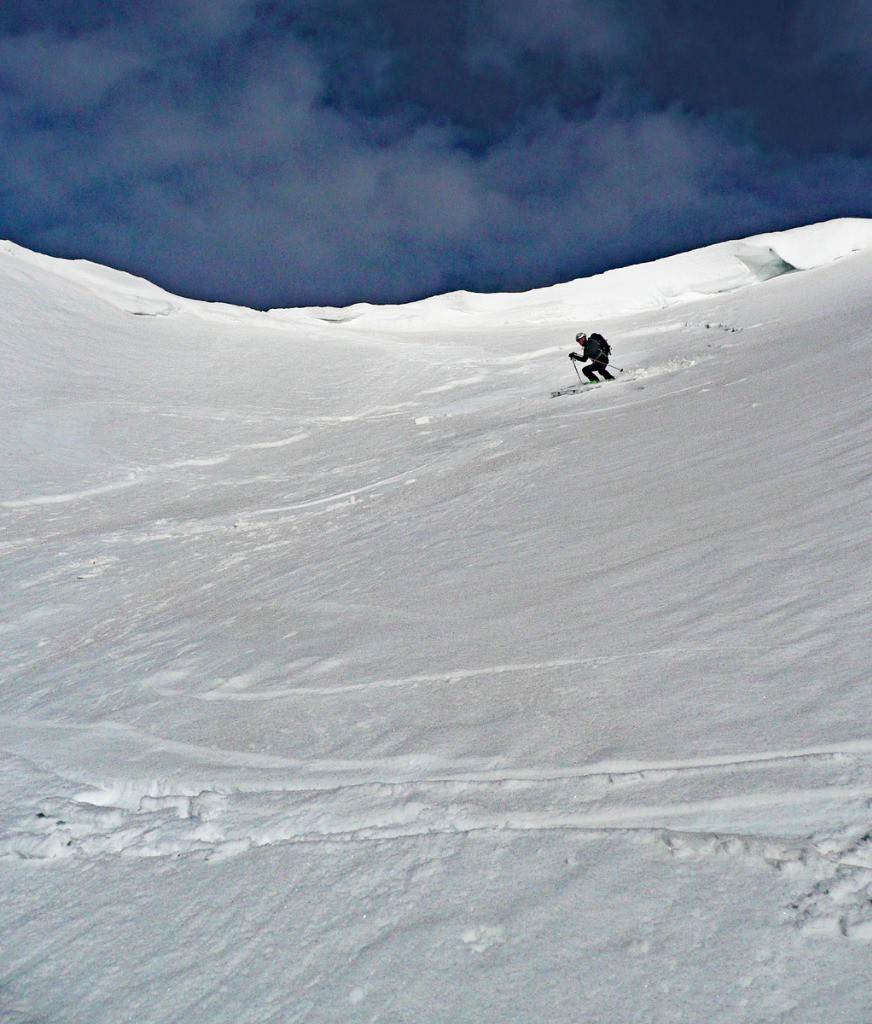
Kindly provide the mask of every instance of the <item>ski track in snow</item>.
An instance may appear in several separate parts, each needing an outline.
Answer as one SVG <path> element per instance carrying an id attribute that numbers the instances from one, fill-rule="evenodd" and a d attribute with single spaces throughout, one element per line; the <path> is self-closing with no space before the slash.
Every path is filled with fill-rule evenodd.
<path id="1" fill-rule="evenodd" d="M 292 504 L 254 510 L 249 512 L 241 518 L 248 520 L 256 519 L 265 516 L 294 512 L 317 507 L 344 503 L 358 496 L 407 480 L 422 470 L 416 469 L 375 481 L 357 488 L 331 494 L 318 498 Z"/>
<path id="2" fill-rule="evenodd" d="M 252 691 L 240 687 L 237 680 L 233 679 L 230 684 L 199 692 L 176 689 L 165 686 L 156 686 L 157 690 L 165 695 L 207 701 L 225 700 L 238 702 L 279 700 L 285 698 L 312 696 L 332 697 L 355 692 L 412 687 L 434 683 L 453 684 L 472 679 L 542 671 L 557 670 L 570 667 L 591 666 L 661 657 L 673 657 L 677 654 L 709 653 L 727 650 L 723 648 L 702 647 L 698 648 L 685 647 L 678 651 L 673 647 L 638 652 L 555 659 L 546 661 L 449 670 L 441 672 L 386 679 L 379 679 L 322 686 L 300 685 Z M 731 646 L 730 651 L 735 652 L 736 648 Z"/>
<path id="3" fill-rule="evenodd" d="M 51 495 L 40 495 L 27 498 L 0 501 L 0 508 L 15 509 L 25 509 L 49 505 L 68 504 L 85 501 L 130 488 L 153 479 L 158 476 L 182 469 L 215 467 L 226 463 L 240 454 L 249 451 L 285 447 L 303 440 L 310 435 L 306 432 L 299 433 L 274 441 L 237 446 L 227 453 L 213 456 L 194 457 L 168 461 L 151 466 L 138 467 L 127 472 L 125 479 L 83 490 Z"/>
<path id="4" fill-rule="evenodd" d="M 0 858 L 45 862 L 112 857 L 224 859 L 261 847 L 287 843 L 436 840 L 440 837 L 555 831 L 594 836 L 613 832 L 663 849 L 673 857 L 725 856 L 754 859 L 790 877 L 797 892 L 788 909 L 795 925 L 808 933 L 872 941 L 872 816 L 864 829 L 855 823 L 872 804 L 872 743 L 861 742 L 820 749 L 641 764 L 592 765 L 577 769 L 544 769 L 441 772 L 410 777 L 393 763 L 348 766 L 359 778 L 349 778 L 340 761 L 324 763 L 322 779 L 290 775 L 278 786 L 275 773 L 284 763 L 280 757 L 258 760 L 272 778 L 267 788 L 256 789 L 250 765 L 242 785 L 180 784 L 171 778 L 127 781 L 75 789 L 66 797 L 50 797 L 20 818 L 0 839 Z M 157 743 L 180 755 L 217 758 L 219 751 Z M 792 823 L 787 835 L 771 835 L 771 812 Z M 832 830 L 841 810 L 854 824 Z M 5 721 L 1 724 L 10 735 L 25 724 Z M 231 763 L 245 762 L 246 754 L 232 755 Z M 820 834 L 826 821 L 833 835 Z"/>
<path id="5" fill-rule="evenodd" d="M 0 502 L 0 507 L 8 509 L 23 509 L 48 505 L 65 504 L 81 501 L 85 501 L 91 498 L 107 494 L 134 486 L 142 479 L 142 471 L 131 471 L 125 480 L 98 486 L 80 491 L 51 495 L 41 495 L 23 499 L 7 500 Z"/>

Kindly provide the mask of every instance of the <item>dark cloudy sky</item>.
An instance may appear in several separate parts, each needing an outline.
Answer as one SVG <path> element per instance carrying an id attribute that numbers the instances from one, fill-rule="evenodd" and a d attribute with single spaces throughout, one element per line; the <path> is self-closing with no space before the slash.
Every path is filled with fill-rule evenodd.
<path id="1" fill-rule="evenodd" d="M 525 289 L 733 237 L 845 215 L 872 216 L 872 0 L 176 0 L 4 0 L 0 16 L 0 236 L 55 255 L 82 256 L 133 271 L 183 294 L 263 306 L 398 301 L 461 287 L 477 290 Z"/>

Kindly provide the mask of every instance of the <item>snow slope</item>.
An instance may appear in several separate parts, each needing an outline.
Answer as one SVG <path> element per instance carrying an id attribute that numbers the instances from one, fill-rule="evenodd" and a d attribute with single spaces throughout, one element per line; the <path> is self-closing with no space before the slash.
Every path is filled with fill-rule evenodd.
<path id="1" fill-rule="evenodd" d="M 872 223 L 847 220 L 749 239 L 518 296 L 445 295 L 403 307 L 253 311 L 181 299 L 126 274 L 0 246 L 0 334 L 4 375 L 0 448 L 0 645 L 0 1021 L 33 1024 L 314 1022 L 831 1022 L 872 1020 L 872 796 L 869 398 Z M 603 331 L 624 371 L 615 385 L 552 401 L 549 390 L 575 379 L 565 355 L 577 329 Z"/>

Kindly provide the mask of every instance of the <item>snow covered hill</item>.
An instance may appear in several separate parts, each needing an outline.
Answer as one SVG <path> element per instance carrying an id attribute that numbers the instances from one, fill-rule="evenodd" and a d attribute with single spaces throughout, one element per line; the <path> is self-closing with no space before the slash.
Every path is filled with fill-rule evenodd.
<path id="1" fill-rule="evenodd" d="M 255 311 L 182 299 L 126 274 L 0 244 L 0 334 L 3 374 L 0 450 L 0 1021 L 21 1024 L 316 1022 L 781 1022 L 791 1024 L 872 1020 L 872 653 L 870 411 L 872 221 L 845 220 L 735 242 L 522 295 L 444 295 L 405 306 Z M 553 400 L 549 391 L 576 378 L 566 356 L 578 328 L 608 336 L 621 373 L 614 385 Z"/>

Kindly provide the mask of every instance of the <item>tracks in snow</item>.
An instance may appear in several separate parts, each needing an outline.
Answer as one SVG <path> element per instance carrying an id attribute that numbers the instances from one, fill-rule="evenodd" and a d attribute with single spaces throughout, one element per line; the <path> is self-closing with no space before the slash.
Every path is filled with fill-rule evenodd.
<path id="1" fill-rule="evenodd" d="M 408 769 L 391 774 L 387 764 L 340 768 L 331 775 L 324 764 L 319 778 L 292 771 L 268 770 L 269 781 L 238 764 L 211 783 L 201 772 L 183 782 L 170 778 L 126 779 L 76 791 L 67 783 L 68 795 L 47 798 L 21 816 L 0 840 L 0 857 L 32 860 L 83 859 L 117 857 L 188 857 L 214 861 L 276 844 L 321 842 L 336 843 L 411 840 L 450 841 L 459 837 L 498 838 L 521 832 L 548 831 L 574 836 L 620 833 L 660 854 L 682 858 L 724 856 L 761 864 L 788 877 L 794 897 L 789 908 L 792 920 L 806 931 L 872 941 L 872 749 L 866 743 L 828 750 L 766 753 L 741 757 L 640 765 L 616 764 L 574 769 L 432 773 L 411 778 Z"/>

